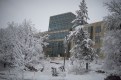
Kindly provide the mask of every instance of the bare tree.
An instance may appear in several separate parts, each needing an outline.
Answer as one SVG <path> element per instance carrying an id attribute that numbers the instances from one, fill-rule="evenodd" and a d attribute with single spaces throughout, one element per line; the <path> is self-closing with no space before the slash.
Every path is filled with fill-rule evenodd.
<path id="1" fill-rule="evenodd" d="M 104 64 L 106 69 L 113 70 L 115 70 L 117 74 L 120 74 L 121 76 L 121 34 L 120 36 L 121 32 L 121 0 L 112 0 L 114 1 L 110 1 L 109 3 L 106 3 L 106 5 L 110 13 L 110 15 L 105 17 L 104 22 L 105 27 L 106 25 L 106 30 L 105 35 L 103 40 L 104 42 L 102 49 L 102 52 L 103 50 L 105 54 L 106 52 L 106 57 L 105 64 Z"/>
<path id="2" fill-rule="evenodd" d="M 113 29 L 117 30 L 115 29 L 121 29 L 121 1 L 119 0 L 114 0 L 112 1 L 108 2 L 110 3 L 105 3 L 105 6 L 106 4 L 108 11 L 109 9 L 110 14 L 111 15 L 109 15 L 104 18 L 104 22 L 106 26 L 107 29 L 110 30 L 115 30 Z"/>

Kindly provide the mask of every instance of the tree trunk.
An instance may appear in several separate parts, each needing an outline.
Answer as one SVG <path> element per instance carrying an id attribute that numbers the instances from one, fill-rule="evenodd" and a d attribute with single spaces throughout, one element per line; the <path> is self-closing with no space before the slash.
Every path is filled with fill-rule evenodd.
<path id="1" fill-rule="evenodd" d="M 88 70 L 88 63 L 86 63 L 86 70 Z"/>

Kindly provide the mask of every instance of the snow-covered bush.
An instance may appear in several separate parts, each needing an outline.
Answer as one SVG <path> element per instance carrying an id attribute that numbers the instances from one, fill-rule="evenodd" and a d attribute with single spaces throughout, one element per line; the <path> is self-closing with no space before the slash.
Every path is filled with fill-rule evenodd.
<path id="1" fill-rule="evenodd" d="M 79 72 L 81 68 L 80 64 L 78 64 L 78 60 L 74 60 L 73 63 L 74 64 L 72 64 L 71 60 L 69 65 L 68 63 L 68 72 L 70 73 L 74 73 L 72 72 L 78 73 Z"/>
<path id="2" fill-rule="evenodd" d="M 121 80 L 120 76 L 116 75 L 112 75 L 112 74 L 108 76 L 103 80 Z"/>
<path id="3" fill-rule="evenodd" d="M 113 30 L 106 32 L 104 39 L 104 42 L 102 50 L 104 51 L 105 54 L 106 52 L 106 56 L 105 63 L 104 67 L 110 70 L 113 69 L 119 72 L 121 72 L 121 43 L 120 38 L 121 40 L 121 36 L 120 33 L 121 35 L 121 30 Z"/>

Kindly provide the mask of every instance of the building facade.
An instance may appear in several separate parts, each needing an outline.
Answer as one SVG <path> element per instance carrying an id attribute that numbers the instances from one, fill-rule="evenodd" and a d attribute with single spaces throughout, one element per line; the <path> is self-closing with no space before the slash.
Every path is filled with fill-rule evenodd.
<path id="1" fill-rule="evenodd" d="M 105 25 L 104 27 L 103 21 L 98 22 L 93 23 L 85 25 L 84 26 L 84 27 L 88 32 L 91 40 L 92 39 L 95 43 L 94 47 L 97 54 L 101 56 L 99 57 L 104 57 L 103 53 L 101 52 L 101 48 L 103 43 L 103 39 L 105 30 Z"/>
<path id="2" fill-rule="evenodd" d="M 44 50 L 47 57 L 49 55 L 51 57 L 58 57 L 58 55 L 62 56 L 63 57 L 65 53 L 63 52 L 65 52 L 64 43 L 64 39 L 69 33 L 72 29 L 73 24 L 71 23 L 76 17 L 73 13 L 69 12 L 67 13 L 61 14 L 53 16 L 50 17 L 49 26 L 48 31 L 44 32 L 44 34 L 48 34 L 49 36 L 48 44 L 49 42 L 49 44 L 45 50 Z M 103 24 L 103 21 L 98 21 L 100 22 L 97 22 L 89 24 L 84 25 L 84 29 L 88 31 L 90 38 L 91 39 L 95 42 L 94 48 L 95 48 L 97 54 L 99 54 L 102 58 L 103 56 L 102 52 L 101 54 L 101 49 L 103 42 L 102 38 L 103 38 L 105 30 L 104 30 L 105 28 Z M 72 40 L 69 45 L 68 43 L 68 51 L 65 56 L 68 57 L 70 56 L 69 50 L 74 46 L 74 42 Z"/>
<path id="3" fill-rule="evenodd" d="M 97 22 L 89 24 L 85 24 L 84 26 L 84 30 L 88 31 L 90 39 L 93 39 L 91 40 L 95 42 L 95 45 L 93 46 L 96 52 L 96 54 L 97 54 L 101 57 L 103 58 L 104 56 L 102 52 L 101 53 L 101 48 L 103 43 L 103 39 L 105 30 L 104 24 L 103 26 L 103 21 L 98 21 L 100 22 Z M 71 41 L 71 48 L 75 45 L 73 41 Z"/>
<path id="4" fill-rule="evenodd" d="M 72 13 L 70 12 L 66 13 L 53 16 L 50 17 L 49 26 L 48 32 L 47 32 L 49 36 L 49 40 L 48 41 L 49 45 L 47 47 L 46 51 L 46 55 L 49 55 L 51 57 L 57 57 L 58 55 L 63 56 L 64 56 L 64 51 L 65 51 L 63 42 L 65 37 L 67 36 L 65 35 L 68 35 L 70 30 L 73 25 L 71 22 L 77 17 Z"/>

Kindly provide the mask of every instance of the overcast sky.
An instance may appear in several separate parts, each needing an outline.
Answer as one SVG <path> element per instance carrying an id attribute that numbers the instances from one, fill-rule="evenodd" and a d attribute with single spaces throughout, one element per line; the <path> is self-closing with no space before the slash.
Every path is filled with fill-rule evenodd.
<path id="1" fill-rule="evenodd" d="M 36 29 L 40 31 L 46 31 L 48 30 L 49 22 L 49 17 L 55 15 L 64 13 L 69 12 L 73 12 L 75 15 L 75 11 L 79 9 L 78 5 L 79 5 L 81 0 L 0 0 L 0 28 L 3 27 L 7 27 L 7 23 L 10 22 L 15 21 L 13 22 L 21 23 L 24 19 L 31 20 L 33 24 L 35 24 Z M 91 23 L 95 22 L 100 21 L 102 20 L 104 16 L 108 15 L 108 12 L 106 8 L 103 3 L 106 1 L 111 1 L 109 0 L 85 0 L 87 4 L 88 9 L 88 13 L 90 20 L 87 22 Z"/>

